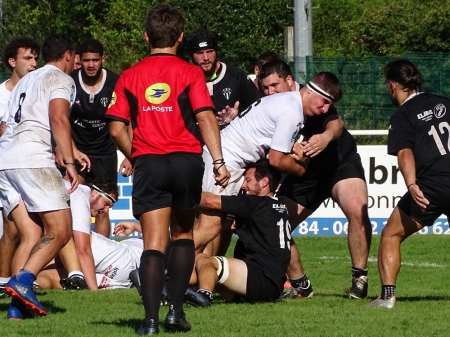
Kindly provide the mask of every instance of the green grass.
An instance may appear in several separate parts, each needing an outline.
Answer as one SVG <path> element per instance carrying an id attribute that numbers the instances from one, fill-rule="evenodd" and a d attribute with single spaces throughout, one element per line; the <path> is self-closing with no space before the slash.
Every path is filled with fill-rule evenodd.
<path id="1" fill-rule="evenodd" d="M 350 261 L 345 237 L 296 238 L 306 271 L 313 284 L 315 295 L 313 299 L 289 300 L 273 304 L 241 305 L 218 303 L 211 308 L 185 307 L 187 317 L 194 329 L 183 336 L 366 336 L 447 336 L 450 317 L 450 298 L 449 283 L 450 274 L 448 249 L 449 241 L 448 237 L 433 235 L 423 236 L 415 235 L 404 242 L 402 246 L 403 263 L 397 286 L 397 305 L 393 310 L 364 308 L 368 300 L 347 300 L 343 291 L 350 286 Z M 133 336 L 143 317 L 143 308 L 135 289 L 91 292 L 87 291 L 48 291 L 38 296 L 49 311 L 49 316 L 19 321 L 6 320 L 7 299 L 0 300 L 0 337 L 7 336 Z M 369 266 L 369 298 L 379 296 L 380 288 L 376 260 L 379 237 L 374 237 Z M 168 308 L 163 307 L 160 314 L 162 320 Z"/>

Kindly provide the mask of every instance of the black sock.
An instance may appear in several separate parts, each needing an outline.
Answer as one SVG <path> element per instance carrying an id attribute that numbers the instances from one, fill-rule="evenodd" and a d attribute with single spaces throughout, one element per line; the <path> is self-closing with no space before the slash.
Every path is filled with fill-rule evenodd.
<path id="1" fill-rule="evenodd" d="M 193 240 L 183 239 L 172 241 L 172 245 L 168 260 L 169 287 L 170 301 L 170 309 L 174 310 L 176 315 L 183 313 L 183 302 L 184 298 L 194 266 L 195 258 L 195 248 Z"/>
<path id="2" fill-rule="evenodd" d="M 141 262 L 139 270 L 139 274 L 141 282 L 141 291 L 145 312 L 144 324 L 149 325 L 153 323 L 159 324 L 159 310 L 165 277 L 164 270 L 164 255 L 162 252 L 155 250 L 146 250 L 142 253 Z"/>
<path id="3" fill-rule="evenodd" d="M 357 268 L 352 266 L 351 271 L 353 279 L 354 278 L 359 278 L 361 276 L 367 276 L 368 274 L 368 269 L 363 269 Z"/>
<path id="4" fill-rule="evenodd" d="M 394 296 L 395 296 L 396 286 L 394 285 L 384 285 L 382 286 L 381 299 L 386 300 Z"/>
<path id="5" fill-rule="evenodd" d="M 308 279 L 306 274 L 305 273 L 302 277 L 298 278 L 291 278 L 290 281 L 291 285 L 293 288 L 297 288 L 301 287 L 306 288 L 308 285 Z"/>

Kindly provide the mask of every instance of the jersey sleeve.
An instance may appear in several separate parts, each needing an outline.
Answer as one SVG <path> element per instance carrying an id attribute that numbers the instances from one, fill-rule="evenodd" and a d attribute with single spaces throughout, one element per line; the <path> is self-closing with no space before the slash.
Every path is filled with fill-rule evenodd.
<path id="1" fill-rule="evenodd" d="M 407 111 L 405 108 L 401 108 L 390 118 L 390 123 L 388 137 L 388 154 L 392 155 L 396 155 L 400 150 L 405 148 L 412 149 L 414 142 L 414 138 L 413 129 L 408 117 Z"/>
<path id="2" fill-rule="evenodd" d="M 298 106 L 293 104 L 287 104 L 287 108 L 281 109 L 276 112 L 272 113 L 273 122 L 275 123 L 275 128 L 271 143 L 270 148 L 277 151 L 285 153 L 290 153 L 293 145 L 298 134 L 300 130 L 303 125 L 303 115 Z"/>
<path id="3" fill-rule="evenodd" d="M 126 72 L 119 77 L 113 93 L 112 94 L 111 100 L 105 115 L 105 117 L 110 119 L 120 121 L 128 125 L 130 121 L 130 105 L 125 93 L 126 87 L 125 89 L 126 76 Z"/>
<path id="4" fill-rule="evenodd" d="M 189 96 L 192 108 L 193 113 L 194 115 L 200 112 L 208 110 L 216 111 L 208 90 L 205 77 L 200 67 L 194 65 L 192 68 L 191 87 L 189 91 Z"/>
<path id="5" fill-rule="evenodd" d="M 240 217 L 246 219 L 250 217 L 261 200 L 261 198 L 256 196 L 240 195 L 236 196 L 221 196 L 222 211 L 226 213 L 235 215 L 236 217 Z"/>
<path id="6" fill-rule="evenodd" d="M 72 215 L 72 226 L 74 231 L 84 232 L 82 233 L 90 234 L 91 221 L 90 204 L 90 189 L 86 186 L 81 186 L 74 191 L 74 192 L 70 194 L 70 207 Z M 65 186 L 69 189 L 70 185 L 64 179 Z"/>
<path id="7" fill-rule="evenodd" d="M 54 99 L 61 98 L 67 100 L 71 107 L 75 100 L 76 94 L 76 90 L 75 83 L 69 75 L 62 73 L 57 72 L 53 83 L 53 87 L 50 93 L 49 100 L 50 101 Z"/>

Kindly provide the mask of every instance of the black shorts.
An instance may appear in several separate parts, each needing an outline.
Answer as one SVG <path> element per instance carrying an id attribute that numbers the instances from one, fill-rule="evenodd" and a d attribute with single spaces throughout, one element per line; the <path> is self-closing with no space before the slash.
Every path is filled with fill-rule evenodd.
<path id="1" fill-rule="evenodd" d="M 117 183 L 118 166 L 118 162 L 117 153 L 113 156 L 109 155 L 104 157 L 92 157 L 88 156 L 91 162 L 91 169 L 88 173 L 87 170 L 80 171 L 81 167 L 77 162 L 77 168 L 78 174 L 86 180 L 86 182 L 90 182 L 96 178 L 106 178 L 113 183 Z"/>
<path id="2" fill-rule="evenodd" d="M 443 214 L 450 216 L 450 206 L 449 202 L 450 198 L 450 185 L 444 183 L 450 179 L 444 177 L 443 179 L 438 182 L 436 181 L 423 179 L 417 182 L 421 190 L 430 203 L 423 212 L 413 199 L 409 191 L 400 200 L 397 205 L 401 210 L 415 221 L 419 223 L 423 226 L 432 226 L 437 218 Z"/>
<path id="3" fill-rule="evenodd" d="M 256 303 L 261 302 L 274 302 L 278 300 L 282 292 L 282 286 L 281 291 L 271 280 L 264 275 L 262 268 L 257 262 L 244 260 L 247 266 L 248 271 L 247 282 L 247 292 L 246 296 L 235 295 L 234 302 Z"/>
<path id="4" fill-rule="evenodd" d="M 282 183 L 277 195 L 280 196 L 285 196 L 295 201 L 299 204 L 308 209 L 314 211 L 319 207 L 322 202 L 331 196 L 333 186 L 339 181 L 352 178 L 359 178 L 365 181 L 364 170 L 359 153 L 354 153 L 341 163 L 335 168 L 331 167 L 331 169 L 322 171 L 320 175 L 315 174 L 315 172 L 308 173 L 309 167 L 306 171 L 305 175 L 301 177 L 291 176 L 287 176 Z"/>
<path id="5" fill-rule="evenodd" d="M 168 207 L 172 207 L 187 210 L 196 208 L 200 202 L 202 189 L 202 181 L 204 170 L 204 164 L 201 155 L 185 153 L 176 153 L 167 155 L 146 155 L 137 157 L 135 161 L 132 197 L 133 216 L 137 219 L 144 213 L 158 209 Z"/>

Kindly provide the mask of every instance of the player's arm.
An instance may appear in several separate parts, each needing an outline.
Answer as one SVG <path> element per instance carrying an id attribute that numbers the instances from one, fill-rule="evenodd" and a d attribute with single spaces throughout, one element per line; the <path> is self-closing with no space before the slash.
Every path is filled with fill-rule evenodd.
<path id="1" fill-rule="evenodd" d="M 217 210 L 221 210 L 222 208 L 221 196 L 208 192 L 202 192 L 201 200 L 200 203 L 199 207 L 204 208 L 202 209 Z"/>
<path id="2" fill-rule="evenodd" d="M 71 184 L 71 187 L 69 193 L 73 192 L 78 186 L 78 177 L 74 162 L 75 160 L 72 147 L 71 128 L 69 119 L 70 103 L 66 99 L 60 98 L 55 98 L 49 101 L 49 113 L 50 123 L 54 140 L 58 147 L 65 164 L 67 175 Z"/>
<path id="3" fill-rule="evenodd" d="M 411 149 L 407 148 L 399 150 L 397 154 L 398 160 L 398 165 L 407 186 L 408 190 L 411 194 L 414 200 L 420 208 L 425 209 L 429 202 L 424 196 L 418 185 L 416 183 L 416 168 L 415 164 L 414 155 Z"/>
<path id="4" fill-rule="evenodd" d="M 130 162 L 131 160 L 131 153 L 132 145 L 131 140 L 128 134 L 127 125 L 122 121 L 112 120 L 110 126 L 110 134 L 112 138 L 116 145 L 119 149 Z"/>
<path id="5" fill-rule="evenodd" d="M 73 236 L 77 253 L 81 266 L 82 271 L 84 275 L 86 283 L 91 290 L 97 290 L 98 288 L 95 272 L 95 266 L 91 247 L 89 234 L 74 230 L 73 232 Z"/>
<path id="6" fill-rule="evenodd" d="M 298 151 L 294 156 L 291 154 L 285 153 L 275 150 L 271 148 L 269 152 L 269 163 L 279 171 L 288 175 L 301 176 L 305 173 L 306 169 L 309 159 L 303 156 L 301 153 L 302 150 Z M 302 146 L 296 143 L 294 146 L 300 147 Z"/>
<path id="7" fill-rule="evenodd" d="M 121 236 L 121 237 L 130 235 L 131 234 L 136 231 L 137 232 L 142 233 L 142 228 L 140 222 L 120 222 L 122 223 L 117 224 L 114 229 L 113 231 L 113 235 L 117 236 Z"/>
<path id="8" fill-rule="evenodd" d="M 133 172 L 133 165 L 132 165 L 130 160 L 126 158 L 124 158 L 124 159 L 120 165 L 119 168 L 119 173 L 123 176 L 127 177 L 131 175 Z M 133 131 L 131 125 L 128 125 L 127 128 L 127 132 L 130 139 L 131 141 L 133 138 Z"/>
<path id="9" fill-rule="evenodd" d="M 220 136 L 219 126 L 213 112 L 210 110 L 205 110 L 207 111 L 202 111 L 196 114 L 196 118 L 204 142 L 215 163 L 213 168 L 218 171 L 216 171 L 215 178 L 218 184 L 224 188 L 226 187 L 230 178 L 230 174 L 221 159 L 223 159 Z"/>
<path id="10" fill-rule="evenodd" d="M 344 123 L 340 117 L 340 116 L 336 114 L 332 114 L 325 120 L 324 125 L 325 129 L 323 133 L 314 135 L 305 143 L 304 147 L 304 151 L 307 156 L 312 157 L 316 156 L 320 153 L 327 147 L 329 143 L 338 138 L 342 133 L 344 127 Z"/>

